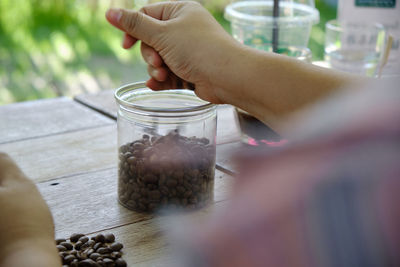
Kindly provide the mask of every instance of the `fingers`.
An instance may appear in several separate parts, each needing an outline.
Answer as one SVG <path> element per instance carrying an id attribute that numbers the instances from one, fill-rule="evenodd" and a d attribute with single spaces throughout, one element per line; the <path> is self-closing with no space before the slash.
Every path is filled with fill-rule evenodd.
<path id="1" fill-rule="evenodd" d="M 144 13 L 130 10 L 122 9 L 109 9 L 106 14 L 106 17 L 109 22 L 116 27 L 124 31 L 134 38 L 141 40 L 148 44 L 154 46 L 153 42 L 158 37 L 161 32 L 162 25 L 161 25 L 160 21 Z"/>
<path id="2" fill-rule="evenodd" d="M 137 39 L 133 37 L 126 33 L 124 33 L 124 36 L 122 46 L 124 49 L 128 49 L 132 47 L 137 41 Z"/>
<path id="3" fill-rule="evenodd" d="M 174 87 L 175 82 L 170 78 L 163 82 L 160 82 L 154 79 L 155 78 L 151 78 L 146 82 L 146 86 L 151 89 L 157 91 L 162 90 L 175 89 L 175 85 Z"/>
<path id="4" fill-rule="evenodd" d="M 194 89 L 194 85 L 187 82 L 178 77 L 170 72 L 169 72 L 167 77 L 164 81 L 160 81 L 152 77 L 146 82 L 146 86 L 151 89 L 156 91 L 160 90 L 177 89 Z"/>
<path id="5" fill-rule="evenodd" d="M 0 152 L 0 187 L 4 187 L 17 183 L 23 182 L 28 180 L 26 177 L 14 162 L 7 154 Z"/>
<path id="6" fill-rule="evenodd" d="M 168 77 L 169 71 L 166 67 L 162 67 L 156 68 L 150 65 L 148 65 L 148 72 L 151 77 L 156 80 L 160 82 L 162 82 L 166 81 Z"/>
<path id="7" fill-rule="evenodd" d="M 155 49 L 142 42 L 141 45 L 141 53 L 144 60 L 150 65 L 154 67 L 161 67 L 164 63 L 161 57 Z"/>

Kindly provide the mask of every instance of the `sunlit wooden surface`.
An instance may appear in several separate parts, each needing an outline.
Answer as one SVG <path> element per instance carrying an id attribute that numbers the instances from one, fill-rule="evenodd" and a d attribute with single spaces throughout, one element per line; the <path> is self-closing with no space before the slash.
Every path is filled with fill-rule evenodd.
<path id="1" fill-rule="evenodd" d="M 167 242 L 161 226 L 164 220 L 158 216 L 133 212 L 121 206 L 117 199 L 117 146 L 116 107 L 112 91 L 104 91 L 100 93 L 81 95 L 74 99 L 60 98 L 19 103 L 0 106 L 0 151 L 10 154 L 23 170 L 36 184 L 50 207 L 55 221 L 57 238 L 66 237 L 75 232 L 90 234 L 101 232 L 113 232 L 118 240 L 124 244 L 124 257 L 130 266 L 156 266 L 160 264 L 159 259 L 169 255 Z M 229 192 L 235 177 L 230 176 L 234 171 L 234 166 L 230 158 L 239 145 L 240 133 L 235 111 L 231 106 L 223 105 L 218 108 L 217 159 L 217 169 L 215 175 L 214 203 L 196 213 L 205 215 L 221 206 L 229 197 Z"/>

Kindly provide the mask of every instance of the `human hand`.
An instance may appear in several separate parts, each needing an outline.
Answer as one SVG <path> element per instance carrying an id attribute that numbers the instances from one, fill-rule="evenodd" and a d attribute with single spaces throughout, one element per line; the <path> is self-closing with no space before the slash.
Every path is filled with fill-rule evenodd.
<path id="1" fill-rule="evenodd" d="M 133 46 L 138 39 L 142 41 L 141 48 L 142 56 L 148 64 L 148 71 L 151 77 L 147 82 L 147 86 L 154 90 L 188 88 L 193 84 L 199 97 L 213 103 L 224 103 L 224 93 L 220 87 L 214 83 L 214 77 L 220 75 L 225 65 L 229 63 L 232 52 L 231 48 L 236 46 L 237 42 L 232 39 L 209 13 L 199 4 L 195 2 L 165 2 L 146 6 L 138 12 L 124 9 L 110 9 L 105 16 L 111 24 L 125 32 L 123 46 L 127 49 Z"/>
<path id="2" fill-rule="evenodd" d="M 0 223 L 0 266 L 56 266 L 60 265 L 60 260 L 54 242 L 54 225 L 52 217 L 48 207 L 34 184 L 27 178 L 10 158 L 5 154 L 0 152 L 0 212 L 1 216 Z"/>

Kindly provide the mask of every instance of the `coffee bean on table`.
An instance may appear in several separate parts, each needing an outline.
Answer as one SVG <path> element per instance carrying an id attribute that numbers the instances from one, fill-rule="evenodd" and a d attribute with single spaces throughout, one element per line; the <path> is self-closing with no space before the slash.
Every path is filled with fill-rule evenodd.
<path id="1" fill-rule="evenodd" d="M 123 247 L 123 245 L 122 244 L 117 242 L 118 243 L 115 243 L 111 244 L 110 249 L 113 251 L 120 251 Z"/>
<path id="2" fill-rule="evenodd" d="M 101 256 L 99 253 L 95 252 L 96 253 L 92 253 L 89 257 L 93 260 L 95 260 Z"/>
<path id="3" fill-rule="evenodd" d="M 96 243 L 99 242 L 104 243 L 105 241 L 105 236 L 103 234 L 100 234 L 96 235 L 96 236 L 94 240 Z"/>
<path id="4" fill-rule="evenodd" d="M 70 241 L 73 242 L 77 242 L 79 239 L 80 238 L 83 236 L 84 236 L 84 234 L 76 233 L 72 234 L 70 237 Z"/>
<path id="5" fill-rule="evenodd" d="M 89 247 L 92 247 L 97 243 L 93 240 L 89 240 L 87 243 Z"/>
<path id="6" fill-rule="evenodd" d="M 71 243 L 67 242 L 62 242 L 58 245 L 64 246 L 66 249 L 67 250 L 72 250 L 73 249 L 73 245 Z"/>
<path id="7" fill-rule="evenodd" d="M 76 250 L 80 250 L 82 245 L 84 244 L 80 241 L 79 241 L 75 243 L 74 247 Z"/>
<path id="8" fill-rule="evenodd" d="M 126 261 L 120 258 L 118 258 L 115 262 L 116 267 L 126 267 L 127 265 Z"/>
<path id="9" fill-rule="evenodd" d="M 110 253 L 112 249 L 110 249 L 112 245 L 111 244 L 110 248 L 106 247 L 101 247 L 95 251 L 98 253 L 101 254 L 105 254 Z"/>
<path id="10" fill-rule="evenodd" d="M 115 240 L 115 236 L 111 233 L 107 233 L 109 234 L 105 234 L 105 242 L 110 243 L 114 242 Z"/>
<path id="11" fill-rule="evenodd" d="M 74 260 L 76 259 L 74 255 L 69 255 L 65 257 L 64 258 L 63 262 L 64 264 L 68 264 L 70 263 Z"/>
<path id="12" fill-rule="evenodd" d="M 103 246 L 103 243 L 99 243 L 101 242 L 97 243 L 93 246 L 93 248 L 95 251 L 99 248 Z"/>
<path id="13" fill-rule="evenodd" d="M 115 236 L 111 233 L 107 233 L 106 235 L 100 234 L 96 235 L 91 238 L 81 234 L 70 235 L 74 241 L 63 239 L 57 239 L 56 243 L 58 242 L 57 248 L 64 267 L 94 266 L 126 266 L 126 262 L 121 258 L 123 253 L 119 251 L 124 247 L 121 243 L 115 242 Z M 99 241 L 97 244 L 95 240 Z"/>
<path id="14" fill-rule="evenodd" d="M 81 237 L 80 237 L 78 241 L 79 241 L 83 243 L 85 243 L 89 241 L 89 238 L 87 236 L 83 236 Z"/>
<path id="15" fill-rule="evenodd" d="M 57 247 L 58 251 L 63 252 L 61 251 L 66 251 L 67 250 L 64 246 L 60 245 L 55 246 Z"/>
<path id="16" fill-rule="evenodd" d="M 55 240 L 57 245 L 58 245 L 62 242 L 65 242 L 66 240 L 67 239 L 60 238 Z"/>

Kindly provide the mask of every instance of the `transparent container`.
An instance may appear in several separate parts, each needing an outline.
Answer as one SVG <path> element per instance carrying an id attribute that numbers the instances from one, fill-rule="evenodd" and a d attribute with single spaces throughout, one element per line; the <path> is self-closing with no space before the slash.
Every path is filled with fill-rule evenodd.
<path id="1" fill-rule="evenodd" d="M 279 0 L 279 8 L 274 8 L 274 1 L 270 0 L 254 0 L 250 1 L 243 0 L 239 1 L 235 1 L 227 6 L 225 10 L 225 18 L 231 22 L 232 36 L 240 42 L 251 47 L 262 50 L 287 55 L 307 62 L 311 61 L 311 52 L 307 47 L 310 35 L 312 25 L 319 22 L 319 11 L 315 8 L 313 0 Z"/>
<path id="2" fill-rule="evenodd" d="M 153 91 L 147 88 L 144 83 L 136 83 L 123 86 L 116 90 L 115 97 L 119 106 L 118 117 L 118 137 L 119 157 L 118 180 L 118 197 L 121 204 L 129 209 L 142 212 L 151 212 L 163 207 L 184 208 L 192 209 L 202 207 L 208 204 L 213 198 L 216 146 L 216 109 L 214 105 L 199 99 L 191 90 L 179 90 Z"/>
<path id="3" fill-rule="evenodd" d="M 386 45 L 387 38 L 387 34 L 384 26 L 378 23 L 368 22 L 351 22 L 332 20 L 326 23 L 325 40 L 325 59 L 328 63 L 330 67 L 339 70 L 356 74 L 374 77 L 376 75 L 382 59 Z"/>

